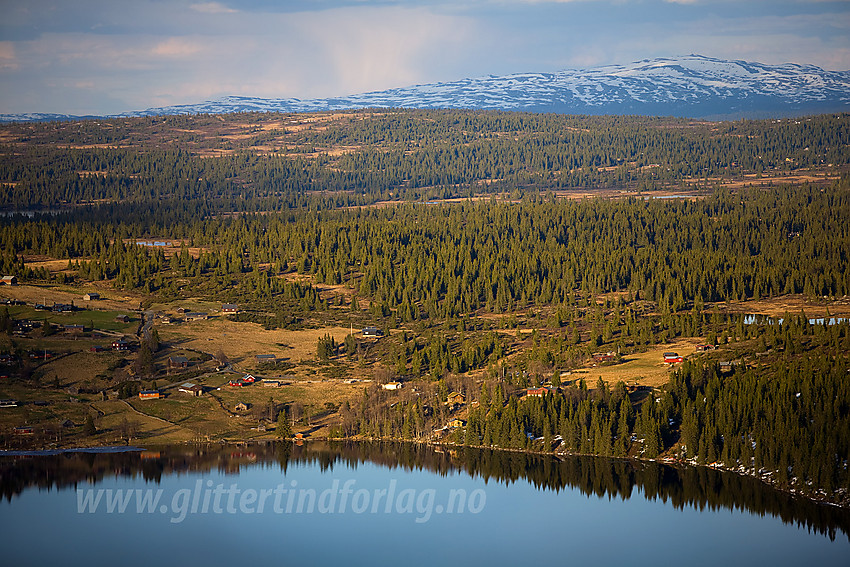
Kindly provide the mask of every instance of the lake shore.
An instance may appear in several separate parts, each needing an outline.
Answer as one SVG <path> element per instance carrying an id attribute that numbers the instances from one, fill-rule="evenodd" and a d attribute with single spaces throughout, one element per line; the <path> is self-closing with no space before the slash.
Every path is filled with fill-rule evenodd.
<path id="1" fill-rule="evenodd" d="M 680 469 L 687 467 L 695 469 L 703 468 L 753 479 L 777 491 L 815 503 L 850 510 L 850 497 L 846 490 L 837 490 L 832 498 L 823 491 L 809 493 L 789 487 L 784 487 L 773 481 L 770 474 L 758 474 L 754 471 L 748 471 L 742 467 L 732 468 L 717 464 L 701 464 L 671 457 L 647 458 L 636 456 L 623 457 L 566 451 L 542 451 L 494 446 L 461 445 L 443 440 L 420 440 L 389 438 L 308 436 L 299 439 L 295 438 L 288 440 L 299 445 L 314 442 L 342 442 L 371 443 L 375 442 L 404 443 L 444 448 L 450 451 L 458 451 L 466 449 L 486 450 L 546 457 L 590 457 L 660 464 Z M 207 445 L 243 445 L 276 443 L 286 441 L 277 437 L 268 435 L 261 437 L 223 440 L 212 442 L 185 441 L 181 442 L 157 442 L 155 438 L 147 438 L 144 443 L 136 443 L 124 446 L 108 445 L 98 445 L 32 450 L 0 450 L 0 457 L 37 456 L 49 456 L 67 453 L 108 453 L 141 452 L 151 448 L 166 446 Z"/>

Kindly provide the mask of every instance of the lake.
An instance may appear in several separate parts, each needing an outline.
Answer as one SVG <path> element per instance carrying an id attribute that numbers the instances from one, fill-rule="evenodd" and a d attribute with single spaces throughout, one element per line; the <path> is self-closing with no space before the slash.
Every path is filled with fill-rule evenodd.
<path id="1" fill-rule="evenodd" d="M 561 457 L 461 448 L 452 450 L 400 443 L 332 443 L 315 441 L 299 446 L 288 443 L 235 446 L 177 446 L 126 452 L 85 452 L 0 457 L 0 481 L 5 499 L 0 506 L 0 547 L 6 565 L 58 565 L 83 562 L 87 565 L 152 565 L 157 564 L 216 565 L 259 561 L 264 564 L 409 565 L 516 565 L 544 561 L 562 564 L 699 565 L 736 564 L 846 564 L 850 555 L 850 512 L 774 490 L 753 479 L 709 469 L 590 457 Z"/>

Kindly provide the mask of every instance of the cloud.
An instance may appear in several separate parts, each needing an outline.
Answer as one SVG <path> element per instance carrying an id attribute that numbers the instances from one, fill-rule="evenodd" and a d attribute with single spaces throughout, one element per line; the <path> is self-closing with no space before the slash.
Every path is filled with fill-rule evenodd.
<path id="1" fill-rule="evenodd" d="M 205 2 L 203 3 L 190 4 L 190 9 L 199 12 L 209 14 L 225 14 L 236 13 L 238 11 L 218 2 Z"/>
<path id="2" fill-rule="evenodd" d="M 299 32 L 305 39 L 317 58 L 325 61 L 339 95 L 406 85 L 431 79 L 436 69 L 464 53 L 466 45 L 473 41 L 477 34 L 475 22 L 463 17 L 436 14 L 424 9 L 393 8 L 378 10 L 340 9 L 331 14 L 302 16 L 299 20 Z"/>
<path id="3" fill-rule="evenodd" d="M 468 17 L 433 13 L 426 8 L 380 7 L 350 7 L 318 12 L 288 13 L 234 13 L 226 27 L 216 23 L 193 27 L 191 35 L 162 37 L 149 34 L 52 33 L 0 48 L 0 65 L 6 59 L 12 61 L 15 45 L 19 48 L 18 58 L 23 60 L 26 74 L 19 76 L 43 97 L 53 96 L 64 105 L 74 99 L 68 93 L 94 84 L 120 106 L 63 109 L 75 113 L 116 112 L 200 101 L 227 95 L 304 98 L 338 96 L 438 80 L 454 80 L 470 70 L 461 68 L 482 38 L 478 24 Z M 0 100 L 7 91 L 6 106 L 17 98 L 18 111 L 30 110 L 34 99 L 22 97 L 9 88 L 0 88 Z M 100 105 L 100 100 L 91 99 L 87 104 Z M 50 111 L 64 111 L 52 103 Z"/>
<path id="4" fill-rule="evenodd" d="M 15 47 L 13 42 L 7 41 L 0 41 L 0 70 L 16 70 L 18 66 L 15 54 Z"/>
<path id="5" fill-rule="evenodd" d="M 222 2 L 142 0 L 130 3 L 107 0 L 81 0 L 72 4 L 53 0 L 32 0 L 9 9 L 0 25 L 0 112 L 50 111 L 84 113 L 105 113 L 200 101 L 228 94 L 300 98 L 327 97 L 492 74 L 539 71 L 629 62 L 649 57 L 694 53 L 769 63 L 806 62 L 832 69 L 850 69 L 849 10 L 844 3 L 803 0 L 764 0 L 735 4 L 735 10 L 719 10 L 718 5 L 733 6 L 732 0 L 698 0 L 686 7 L 676 5 L 690 0 L 559 0 L 286 0 L 226 0 Z"/>
<path id="6" fill-rule="evenodd" d="M 203 51 L 203 47 L 198 42 L 185 38 L 170 38 L 155 45 L 151 51 L 153 55 L 166 57 L 183 58 L 190 57 Z"/>

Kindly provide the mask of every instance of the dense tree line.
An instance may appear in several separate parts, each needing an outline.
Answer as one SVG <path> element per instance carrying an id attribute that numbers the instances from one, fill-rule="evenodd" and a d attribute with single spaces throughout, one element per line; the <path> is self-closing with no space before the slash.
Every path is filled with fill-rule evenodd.
<path id="1" fill-rule="evenodd" d="M 137 203 L 202 199 L 238 210 L 279 210 L 306 204 L 305 196 L 318 192 L 334 192 L 337 207 L 365 204 L 381 199 L 427 199 L 515 190 L 612 187 L 647 189 L 691 179 L 710 184 L 709 179 L 816 167 L 825 169 L 850 162 L 850 122 L 845 114 L 792 120 L 700 123 L 685 120 L 637 117 L 592 117 L 494 112 L 419 110 L 346 113 L 317 127 L 282 129 L 261 127 L 283 121 L 283 115 L 248 115 L 221 117 L 175 117 L 54 124 L 1 126 L 15 142 L 0 148 L 0 202 L 7 208 L 29 209 L 104 200 Z M 193 121 L 208 142 L 194 145 L 186 127 Z M 236 119 L 248 123 L 233 132 Z M 224 136 L 243 142 L 223 142 Z"/>
<path id="2" fill-rule="evenodd" d="M 582 380 L 577 384 L 553 390 L 541 397 L 520 396 L 525 392 L 504 380 L 487 380 L 479 387 L 467 384 L 467 401 L 472 403 L 464 427 L 457 427 L 450 439 L 460 445 L 542 451 L 563 450 L 571 453 L 655 458 L 663 453 L 695 463 L 717 465 L 763 477 L 779 486 L 840 499 L 850 487 L 850 385 L 847 380 L 850 324 L 812 325 L 800 317 L 788 317 L 761 334 L 773 341 L 774 355 L 757 367 L 738 363 L 730 374 L 711 362 L 686 362 L 664 389 L 647 395 L 629 394 L 621 382 L 611 390 L 601 379 L 592 390 Z M 338 434 L 415 440 L 426 438 L 433 427 L 444 425 L 451 419 L 451 409 L 444 406 L 446 391 L 441 383 L 415 397 L 389 403 L 389 396 L 376 388 L 366 390 L 359 405 L 341 408 Z M 796 352 L 781 345 L 798 345 Z"/>
<path id="3" fill-rule="evenodd" d="M 282 280 L 280 274 L 293 271 L 313 277 L 317 283 L 346 284 L 374 304 L 378 316 L 393 314 L 400 322 L 453 317 L 483 309 L 494 314 L 534 305 L 572 305 L 578 292 L 584 296 L 622 290 L 657 303 L 661 315 L 688 309 L 694 304 L 802 293 L 812 296 L 838 296 L 850 293 L 850 213 L 850 194 L 842 184 L 828 191 L 808 187 L 730 192 L 720 191 L 702 200 L 588 200 L 577 202 L 528 198 L 519 203 L 483 202 L 436 206 L 410 204 L 393 207 L 195 219 L 168 226 L 130 219 L 118 223 L 75 220 L 73 216 L 37 219 L 8 218 L 0 221 L 0 234 L 5 247 L 2 263 L 12 273 L 21 274 L 20 254 L 43 254 L 72 260 L 80 278 L 113 280 L 121 287 L 176 293 L 181 278 L 203 279 L 222 289 L 238 284 L 232 294 L 244 301 L 269 301 L 285 291 L 300 301 L 305 293 Z M 159 250 L 136 245 L 135 238 L 163 236 L 183 242 L 181 251 L 168 258 Z M 200 254 L 189 254 L 188 246 L 201 247 Z M 309 303 L 320 308 L 315 294 Z"/>

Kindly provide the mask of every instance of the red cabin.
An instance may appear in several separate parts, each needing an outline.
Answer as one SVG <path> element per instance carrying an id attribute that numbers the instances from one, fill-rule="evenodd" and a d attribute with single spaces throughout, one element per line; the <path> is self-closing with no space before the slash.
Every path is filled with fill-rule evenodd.
<path id="1" fill-rule="evenodd" d="M 677 353 L 673 352 L 665 352 L 663 356 L 664 356 L 664 362 L 670 364 L 683 362 L 683 357 Z"/>

